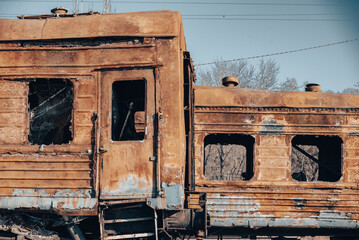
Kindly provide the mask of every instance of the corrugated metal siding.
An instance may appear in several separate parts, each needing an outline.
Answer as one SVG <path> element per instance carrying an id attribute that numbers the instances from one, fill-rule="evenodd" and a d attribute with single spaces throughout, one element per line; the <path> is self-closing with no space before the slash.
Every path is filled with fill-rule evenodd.
<path id="1" fill-rule="evenodd" d="M 306 193 L 300 192 L 296 194 L 288 193 L 284 190 L 270 194 L 259 191 L 255 194 L 246 193 L 240 194 L 207 194 L 207 210 L 210 217 L 211 226 L 232 227 L 236 226 L 247 227 L 299 227 L 304 228 L 308 227 L 313 228 L 323 227 L 350 228 L 359 228 L 359 212 L 355 209 L 359 202 L 359 196 L 353 192 L 345 194 L 332 193 L 325 196 L 320 192 L 315 193 L 312 191 Z M 340 194 L 341 199 L 338 198 Z"/>
<path id="2" fill-rule="evenodd" d="M 23 126 L 27 124 L 27 103 L 28 87 L 25 82 L 5 81 L 0 82 L 0 144 L 6 144 L 23 143 L 27 141 L 25 132 L 26 130 Z"/>
<path id="3" fill-rule="evenodd" d="M 17 155 L 4 155 L 0 156 L 0 188 L 25 189 L 34 189 L 38 188 L 45 189 L 55 189 L 59 190 L 64 189 L 91 189 L 91 169 L 90 167 L 91 161 L 88 156 L 64 155 L 60 156 L 52 155 Z"/>

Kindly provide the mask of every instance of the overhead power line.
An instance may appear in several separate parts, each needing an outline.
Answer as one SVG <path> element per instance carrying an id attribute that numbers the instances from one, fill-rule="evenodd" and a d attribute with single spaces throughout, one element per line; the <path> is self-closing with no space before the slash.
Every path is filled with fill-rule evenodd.
<path id="1" fill-rule="evenodd" d="M 178 1 L 127 1 L 113 0 L 112 3 L 118 3 L 145 4 L 178 4 L 183 5 L 181 4 L 188 5 L 238 5 L 261 6 L 334 6 L 332 7 L 341 6 L 350 6 L 354 4 L 332 4 L 310 3 L 279 3 L 257 2 L 258 3 L 251 2 L 212 2 L 190 1 L 186 2 Z M 71 2 L 74 0 L 56 0 L 52 1 L 48 0 L 3 0 L 1 1 L 14 2 L 67 2 Z M 90 0 L 87 2 L 103 2 L 100 0 Z"/>
<path id="2" fill-rule="evenodd" d="M 256 14 L 182 14 L 182 16 L 189 17 L 224 17 L 222 18 L 229 17 L 240 17 L 261 16 L 336 16 L 340 15 L 343 16 L 343 15 L 347 16 L 349 14 L 330 13 L 271 13 L 269 14 L 260 13 Z"/>
<path id="3" fill-rule="evenodd" d="M 222 63 L 229 62 L 245 60 L 262 58 L 267 57 L 281 55 L 298 52 L 310 50 L 320 48 L 336 45 L 347 43 L 359 40 L 359 38 L 354 38 L 356 39 L 352 39 L 338 42 L 330 43 L 322 45 L 305 48 L 287 51 L 280 52 L 262 55 L 260 55 L 249 57 L 240 58 L 228 60 L 218 61 L 206 63 L 194 64 L 194 66 L 198 66 L 209 65 L 218 63 Z"/>
<path id="4" fill-rule="evenodd" d="M 244 21 L 300 21 L 298 22 L 303 21 L 308 22 L 312 21 L 317 22 L 346 22 L 355 21 L 358 19 L 319 19 L 311 18 L 313 19 L 297 18 L 218 18 L 220 17 L 214 18 L 192 17 L 183 17 L 184 20 L 211 20 L 230 21 L 239 21 L 237 20 Z"/>

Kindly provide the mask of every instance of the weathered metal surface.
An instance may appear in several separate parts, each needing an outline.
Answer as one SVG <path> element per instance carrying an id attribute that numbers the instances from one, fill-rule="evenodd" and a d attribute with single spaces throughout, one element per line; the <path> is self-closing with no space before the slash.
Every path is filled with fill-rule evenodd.
<path id="1" fill-rule="evenodd" d="M 261 227 L 302 228 L 334 228 L 355 229 L 359 227 L 359 223 L 357 217 L 359 213 L 347 213 L 341 210 L 338 205 L 336 210 L 323 210 L 325 205 L 331 205 L 335 202 L 339 202 L 341 200 L 322 199 L 317 201 L 310 199 L 306 200 L 301 198 L 271 200 L 262 198 L 259 191 L 256 196 L 251 197 L 242 195 L 235 195 L 213 194 L 207 195 L 207 206 L 211 221 L 211 226 L 224 227 L 244 227 L 257 228 Z M 287 209 L 292 205 L 292 209 Z M 314 206 L 318 210 L 313 210 Z M 271 202 L 272 206 L 268 204 Z M 300 213 L 302 209 L 303 214 Z"/>
<path id="2" fill-rule="evenodd" d="M 101 106 L 102 110 L 101 121 L 101 130 L 100 147 L 110 149 L 102 154 L 101 173 L 101 198 L 106 199 L 110 198 L 137 197 L 152 197 L 154 184 L 153 180 L 154 178 L 153 167 L 154 163 L 150 161 L 150 157 L 154 156 L 153 149 L 154 144 L 153 116 L 155 113 L 155 107 L 154 82 L 153 71 L 149 70 L 139 70 L 135 71 L 116 71 L 106 72 L 102 74 L 101 93 Z M 124 81 L 144 79 L 146 83 L 145 132 L 144 140 L 122 141 L 113 141 L 111 137 L 111 129 L 115 127 L 111 125 L 111 108 L 108 107 L 112 105 L 112 86 L 115 81 Z"/>
<path id="3" fill-rule="evenodd" d="M 140 202 L 158 210 L 171 210 L 160 215 L 169 228 L 195 231 L 198 237 L 206 235 L 207 227 L 290 228 L 358 229 L 359 179 L 359 96 L 311 92 L 274 92 L 218 87 L 192 87 L 194 71 L 186 48 L 180 14 L 176 12 L 158 11 L 159 12 L 98 15 L 61 14 L 59 19 L 46 19 L 50 15 L 34 16 L 19 20 L 0 20 L 0 209 L 15 210 L 20 209 L 50 211 L 65 215 L 82 216 L 96 216 L 98 202 L 111 213 L 116 204 L 119 215 L 128 206 Z M 54 124 L 44 117 L 39 125 L 36 119 L 42 116 L 35 111 L 42 105 L 50 114 L 57 105 L 53 103 L 57 92 L 66 85 L 66 110 L 72 104 L 72 112 L 58 118 L 63 124 L 52 134 L 37 132 L 41 139 L 31 143 L 32 131 Z M 121 223 L 122 219 L 114 214 L 112 220 L 100 223 L 104 238 L 104 224 Z M 311 175 L 301 165 L 309 165 L 308 161 L 315 161 Z M 58 135 L 63 141 L 47 140 Z M 52 89 L 46 94 L 38 94 L 46 91 L 46 86 Z M 147 220 L 136 215 L 133 219 Z M 31 84 L 35 80 L 42 84 Z"/>
<path id="4" fill-rule="evenodd" d="M 195 172 L 196 192 L 207 192 L 207 208 L 212 226 L 223 227 L 229 227 L 233 226 L 254 228 L 267 227 L 292 228 L 347 228 L 354 229 L 358 228 L 359 213 L 356 207 L 359 203 L 358 178 L 356 174 L 359 170 L 357 162 L 358 154 L 359 140 L 355 134 L 359 129 L 359 95 L 349 95 L 331 94 L 316 92 L 273 92 L 219 87 L 215 88 L 203 87 L 195 87 L 195 111 L 194 115 L 195 131 Z M 230 180 L 210 180 L 205 175 L 205 147 L 204 140 L 206 136 L 216 134 L 243 134 L 254 138 L 254 154 L 253 158 L 254 174 L 252 179 L 246 181 Z M 298 181 L 292 178 L 291 165 L 292 139 L 297 135 L 316 136 L 334 136 L 341 141 L 340 169 L 341 177 L 338 181 Z"/>
<path id="5" fill-rule="evenodd" d="M 57 190 L 55 193 L 51 194 L 43 189 L 14 189 L 10 197 L 0 197 L 0 208 L 5 209 L 11 210 L 23 208 L 31 209 L 63 211 L 82 210 L 94 210 L 97 206 L 97 199 L 92 197 L 91 190 L 82 190 L 75 192 L 70 191 L 72 190 Z"/>
<path id="6" fill-rule="evenodd" d="M 319 92 L 283 92 L 265 91 L 235 88 L 215 87 L 209 87 L 199 86 L 195 88 L 195 106 L 226 107 L 257 107 L 261 108 L 270 107 L 275 107 L 306 108 L 329 108 L 346 108 L 348 112 L 353 108 L 357 108 L 359 104 L 359 98 L 357 95 L 325 93 Z"/>
<path id="7" fill-rule="evenodd" d="M 0 19 L 0 41 L 21 40 L 63 39 L 76 38 L 85 38 L 119 36 L 164 37 L 169 37 L 180 36 L 181 18 L 179 12 L 165 11 L 147 12 L 128 13 L 100 15 L 82 16 L 66 18 L 37 20 L 27 19 L 16 20 Z"/>
<path id="8" fill-rule="evenodd" d="M 120 14 L 79 16 L 63 14 L 57 19 L 43 19 L 47 16 L 15 20 L 0 19 L 0 107 L 0 161 L 2 176 L 0 180 L 0 208 L 6 209 L 29 208 L 60 211 L 82 215 L 96 212 L 97 198 L 106 199 L 149 197 L 166 203 L 161 207 L 175 209 L 183 207 L 184 195 L 185 142 L 183 100 L 183 62 L 182 51 L 186 51 L 180 13 L 168 11 L 155 12 Z M 73 83 L 73 106 L 70 130 L 72 135 L 69 142 L 61 145 L 29 144 L 28 137 L 30 131 L 28 108 L 29 82 L 40 78 L 45 79 L 64 79 Z M 145 133 L 144 139 L 139 141 L 112 141 L 111 136 L 111 116 L 112 82 L 122 80 L 138 80 L 145 79 L 146 85 L 145 111 L 136 113 L 134 121 L 136 131 Z"/>

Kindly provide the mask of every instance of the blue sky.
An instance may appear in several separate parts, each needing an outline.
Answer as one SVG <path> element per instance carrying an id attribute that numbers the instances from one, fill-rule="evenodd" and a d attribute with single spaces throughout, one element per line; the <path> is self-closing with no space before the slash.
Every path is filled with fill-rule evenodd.
<path id="1" fill-rule="evenodd" d="M 217 0 L 140 0 L 136 1 L 112 0 L 112 12 L 125 12 L 159 10 L 169 10 L 180 11 L 183 16 L 184 26 L 188 50 L 190 51 L 195 64 L 210 62 L 217 60 L 235 59 L 304 48 L 352 39 L 359 38 L 359 0 Z M 280 66 L 280 79 L 284 80 L 288 77 L 295 77 L 300 84 L 305 81 L 320 83 L 324 90 L 340 91 L 345 88 L 352 87 L 359 81 L 359 40 L 348 43 L 272 57 Z M 0 18 L 14 18 L 18 15 L 42 14 L 49 13 L 51 8 L 58 6 L 69 8 L 70 12 L 74 11 L 72 0 L 0 0 Z M 79 9 L 85 12 L 91 10 L 102 12 L 103 8 L 102 0 L 79 0 Z M 255 66 L 259 60 L 249 60 Z"/>

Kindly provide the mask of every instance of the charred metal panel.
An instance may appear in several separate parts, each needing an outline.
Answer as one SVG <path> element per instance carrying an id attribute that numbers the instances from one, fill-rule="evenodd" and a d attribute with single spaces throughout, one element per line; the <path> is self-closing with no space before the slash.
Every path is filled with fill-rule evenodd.
<path id="1" fill-rule="evenodd" d="M 0 125 L 0 149 L 3 178 L 0 182 L 0 196 L 3 208 L 32 208 L 60 211 L 75 212 L 80 215 L 96 209 L 96 196 L 102 199 L 137 198 L 152 197 L 166 203 L 160 208 L 179 209 L 184 207 L 184 183 L 186 147 L 185 122 L 183 104 L 183 51 L 186 51 L 181 20 L 179 13 L 167 11 L 161 12 L 70 17 L 61 19 L 43 19 L 1 20 L 0 47 L 0 91 L 4 97 L 0 97 Z M 73 99 L 70 131 L 72 135 L 66 141 L 31 144 L 28 140 L 30 131 L 29 94 L 29 82 L 39 79 L 56 79 L 70 81 L 72 85 Z M 123 142 L 111 139 L 111 100 L 109 88 L 111 81 L 146 80 L 146 110 L 138 112 L 134 117 L 134 128 L 145 134 L 144 140 L 131 140 Z M 58 195 L 59 191 L 69 191 L 68 194 Z M 26 191 L 26 196 L 19 195 L 18 191 Z"/>
<path id="2" fill-rule="evenodd" d="M 207 193 L 207 210 L 210 217 L 211 226 L 222 227 L 239 227 L 258 228 L 262 227 L 297 228 L 342 228 L 357 229 L 359 217 L 356 207 L 359 203 L 358 179 L 356 176 L 359 171 L 358 154 L 359 140 L 355 133 L 359 131 L 359 96 L 321 93 L 294 93 L 274 92 L 229 88 L 195 87 L 194 127 L 195 131 L 194 143 L 195 147 L 196 192 Z M 205 140 L 208 135 L 226 135 L 245 134 L 254 137 L 253 178 L 248 181 L 234 180 L 215 180 L 207 178 L 205 174 Z M 299 180 L 293 174 L 303 170 L 311 176 L 308 169 L 299 167 L 327 154 L 336 159 L 325 164 L 326 158 L 318 166 L 319 173 L 323 167 L 322 174 L 330 170 L 338 173 L 338 177 L 323 176 L 319 177 L 312 173 L 312 179 Z M 301 160 L 304 151 L 296 151 L 293 145 L 315 145 L 330 148 L 317 154 L 306 147 L 306 154 L 311 156 L 307 162 Z M 295 159 L 302 162 L 296 164 Z M 337 153 L 328 153 L 335 150 Z"/>
<path id="3" fill-rule="evenodd" d="M 114 199 L 126 197 L 152 197 L 154 194 L 154 163 L 149 159 L 154 156 L 153 145 L 154 147 L 153 138 L 154 133 L 153 126 L 153 116 L 155 113 L 155 107 L 154 102 L 155 96 L 153 71 L 149 70 L 132 70 L 127 71 L 111 71 L 102 73 L 102 93 L 101 106 L 102 110 L 100 147 L 107 150 L 102 154 L 101 173 L 101 199 Z M 145 100 L 146 104 L 145 109 L 145 135 L 143 140 L 123 140 L 119 139 L 113 140 L 112 132 L 115 126 L 112 126 L 113 122 L 112 117 L 114 116 L 112 112 L 115 108 L 113 98 L 113 85 L 119 81 L 132 81 L 141 80 L 145 82 Z M 123 124 L 134 126 L 134 122 L 122 123 Z M 127 112 L 123 114 L 129 116 L 130 112 Z M 134 118 L 129 118 L 129 121 L 134 121 Z"/>
<path id="4" fill-rule="evenodd" d="M 97 206 L 97 199 L 92 197 L 91 191 L 89 190 L 72 191 L 68 189 L 69 190 L 59 190 L 52 194 L 51 194 L 43 189 L 14 189 L 10 197 L 0 197 L 0 208 L 5 209 L 11 210 L 23 208 L 29 209 L 50 210 L 58 211 L 87 210 L 94 210 Z"/>
<path id="5" fill-rule="evenodd" d="M 7 48 L 3 47 L 0 48 L 0 52 L 2 56 L 0 60 L 0 68 L 3 68 L 7 66 L 26 67 L 46 66 L 49 67 L 87 67 L 110 66 L 114 66 L 118 64 L 134 64 L 138 63 L 147 64 L 154 64 L 154 51 L 153 44 L 147 44 L 143 45 L 129 39 L 127 42 L 121 42 L 110 47 L 106 46 L 95 47 L 91 46 L 86 47 L 76 46 L 72 46 L 58 47 L 50 45 L 46 47 L 21 46 L 22 43 L 17 43 L 18 46 L 11 51 Z M 137 56 L 141 56 L 140 62 Z M 3 43 L 0 45 L 9 45 L 4 43 Z M 57 44 L 56 40 L 53 44 Z"/>
<path id="6" fill-rule="evenodd" d="M 0 208 L 10 209 L 29 208 L 45 210 L 64 211 L 84 210 L 84 212 L 96 212 L 97 201 L 95 197 L 95 183 L 93 149 L 92 143 L 94 135 L 94 124 L 92 120 L 93 114 L 97 112 L 96 99 L 96 83 L 92 76 L 77 78 L 63 78 L 53 75 L 49 78 L 15 78 L 7 80 L 1 80 L 1 88 L 4 97 L 0 99 L 1 103 L 4 107 L 4 118 L 0 118 L 4 121 L 9 113 L 12 119 L 2 123 L 0 134 L 3 143 L 0 148 L 0 170 L 1 174 L 0 183 Z M 29 86 L 33 80 L 43 81 L 62 82 L 64 79 L 71 82 L 71 103 L 69 107 L 72 114 L 66 116 L 66 121 L 71 124 L 67 127 L 72 136 L 70 141 L 62 142 L 37 140 L 30 143 L 30 139 L 34 137 L 35 126 L 30 127 L 30 116 L 39 116 L 44 126 L 50 123 L 50 118 L 45 117 L 52 112 L 60 110 L 54 106 L 65 101 L 67 93 L 58 89 L 47 89 L 48 94 L 41 94 L 40 91 L 46 91 L 45 87 L 40 84 L 29 93 Z M 39 112 L 36 107 L 29 107 L 32 102 L 40 101 L 38 106 L 46 106 Z M 56 137 L 56 133 L 51 130 L 46 137 Z M 38 100 L 33 97 L 37 94 L 43 100 Z M 36 114 L 31 115 L 31 109 L 36 109 Z M 60 122 L 59 116 L 51 122 Z M 44 131 L 37 131 L 37 134 L 45 134 Z M 11 127 L 15 131 L 9 130 Z M 18 123 L 12 122 L 16 120 Z"/>
<path id="7" fill-rule="evenodd" d="M 4 111 L 1 116 L 0 142 L 5 144 L 0 147 L 2 169 L 4 178 L 0 186 L 0 194 L 4 199 L 3 207 L 27 208 L 31 205 L 36 208 L 55 210 L 61 208 L 56 205 L 58 199 L 69 199 L 63 208 L 69 210 L 94 209 L 97 190 L 101 190 L 100 199 L 111 199 L 141 197 L 154 197 L 165 201 L 163 208 L 178 209 L 184 207 L 184 182 L 186 143 L 183 102 L 183 53 L 186 49 L 184 41 L 183 29 L 179 13 L 167 11 L 161 12 L 70 17 L 61 19 L 25 20 L 1 20 L 0 47 L 0 68 L 1 90 L 12 93 L 7 95 L 9 99 L 0 102 L 4 110 L 16 111 L 16 116 Z M 70 131 L 73 136 L 61 144 L 30 144 L 28 140 L 30 129 L 28 107 L 28 94 L 29 82 L 38 79 L 64 79 L 72 82 L 73 102 Z M 134 128 L 145 135 L 144 140 L 123 142 L 111 139 L 111 99 L 108 89 L 110 81 L 146 80 L 146 111 L 140 111 L 134 117 Z M 21 196 L 13 196 L 15 189 L 23 189 L 31 191 L 26 198 L 35 204 L 24 204 Z M 68 190 L 74 195 L 54 196 L 58 191 Z M 82 191 L 89 191 L 91 196 L 76 194 Z M 101 176 L 101 184 L 97 185 L 99 173 Z M 31 194 L 37 189 L 41 189 L 39 194 Z M 80 205 L 72 204 L 71 200 L 78 201 Z M 39 199 L 45 200 L 40 204 L 36 204 Z M 22 178 L 15 175 L 21 172 Z"/>
<path id="8" fill-rule="evenodd" d="M 27 113 L 27 102 L 28 88 L 25 82 L 7 81 L 1 81 L 0 88 L 0 144 L 14 144 L 18 143 L 21 144 L 27 142 L 26 130 L 25 125 L 28 124 Z"/>
<path id="9" fill-rule="evenodd" d="M 277 107 L 284 108 L 288 107 L 295 108 L 344 108 L 350 111 L 351 108 L 358 108 L 359 103 L 359 99 L 358 95 L 325 93 L 317 92 L 316 93 L 310 92 L 283 92 L 265 91 L 235 88 L 215 87 L 196 87 L 195 92 L 196 96 L 195 101 L 196 106 L 227 107 L 245 107 L 249 108 L 254 107 L 259 107 L 263 108 L 270 107 Z"/>
<path id="10" fill-rule="evenodd" d="M 21 208 L 37 208 L 43 210 L 70 210 L 83 209 L 94 210 L 98 200 L 94 198 L 92 171 L 92 163 L 90 156 L 82 155 L 59 155 L 29 154 L 2 154 L 0 157 L 0 170 L 1 174 L 0 183 L 0 208 L 10 209 Z"/>
<path id="11" fill-rule="evenodd" d="M 4 188 L 6 187 L 20 189 L 24 188 L 35 189 L 39 187 L 44 189 L 48 188 L 57 189 L 91 189 L 91 175 L 90 177 L 91 169 L 90 167 L 91 161 L 88 156 L 84 155 L 54 155 L 32 154 L 2 154 L 0 157 L 0 169 L 1 175 L 0 182 L 0 186 Z"/>
<path id="12" fill-rule="evenodd" d="M 207 195 L 207 205 L 211 226 L 222 227 L 241 227 L 258 228 L 262 227 L 293 228 L 330 228 L 357 229 L 359 225 L 356 213 L 355 215 L 335 210 L 324 210 L 312 211 L 308 210 L 314 202 L 313 200 L 303 201 L 302 198 L 298 205 L 298 199 L 292 199 L 297 205 L 297 209 L 307 209 L 305 217 L 299 217 L 298 214 L 293 213 L 295 210 L 286 209 L 285 201 L 279 202 L 273 206 L 273 210 L 271 212 L 266 205 L 266 199 L 254 197 L 218 194 Z M 284 208 L 281 213 L 280 207 Z M 287 200 L 289 204 L 291 200 Z M 322 200 L 323 204 L 326 200 Z M 330 202 L 329 198 L 327 201 Z"/>
<path id="13" fill-rule="evenodd" d="M 162 187 L 162 191 L 160 196 L 156 198 L 148 198 L 146 204 L 147 202 L 147 205 L 155 209 L 181 209 L 183 208 L 184 200 L 184 190 L 182 185 L 180 184 L 167 184 L 163 182 L 161 186 Z"/>
<path id="14" fill-rule="evenodd" d="M 158 110 L 160 115 L 159 120 L 159 136 L 160 166 L 160 184 L 164 183 L 177 189 L 184 189 L 186 149 L 185 122 L 183 104 L 183 99 L 184 95 L 183 90 L 183 54 L 177 55 L 180 49 L 185 51 L 185 43 L 181 32 L 181 37 L 172 39 L 169 41 L 162 41 L 158 47 L 158 55 L 161 60 L 166 63 L 163 68 L 159 69 L 158 75 L 159 83 L 158 87 L 159 93 L 157 98 Z M 184 192 L 172 206 L 172 209 L 181 209 L 184 205 Z"/>
<path id="15" fill-rule="evenodd" d="M 114 36 L 130 36 L 153 37 L 172 37 L 180 35 L 181 17 L 178 12 L 166 11 L 155 11 L 151 12 L 145 12 L 98 15 L 73 17 L 74 18 L 46 19 L 41 20 L 37 19 L 24 19 L 18 20 L 0 19 L 0 40 L 3 41 L 18 40 L 16 39 L 28 40 L 74 38 L 88 38 Z"/>

